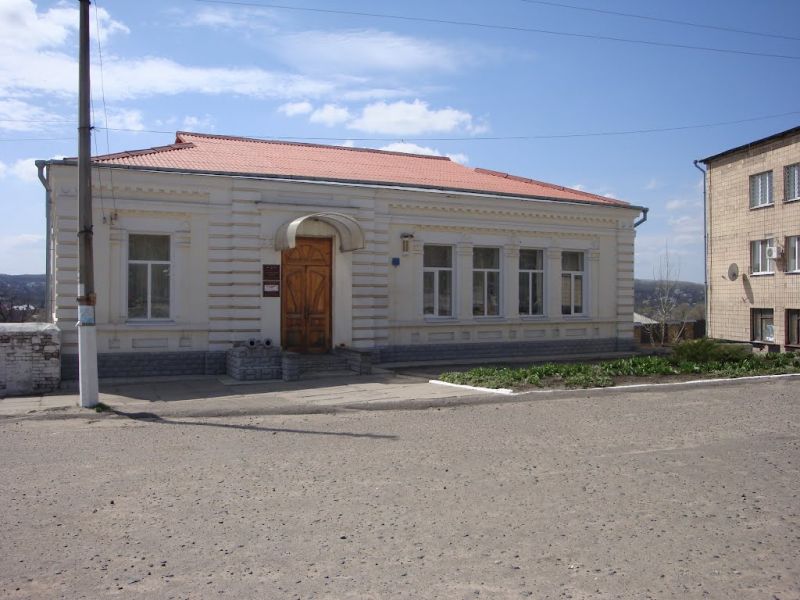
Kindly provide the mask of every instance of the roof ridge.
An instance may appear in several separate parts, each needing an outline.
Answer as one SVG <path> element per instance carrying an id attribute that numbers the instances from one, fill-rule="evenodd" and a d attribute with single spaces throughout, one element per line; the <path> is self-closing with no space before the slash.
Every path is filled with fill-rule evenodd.
<path id="1" fill-rule="evenodd" d="M 577 189 L 530 178 L 513 175 L 503 172 L 476 167 L 475 171 L 481 173 L 517 181 L 536 184 L 549 188 L 567 192 L 582 194 L 582 195 L 599 199 L 609 203 L 626 203 L 616 198 L 612 198 Z"/>
<path id="2" fill-rule="evenodd" d="M 218 139 L 259 143 L 332 149 L 381 154 L 408 157 L 412 157 L 455 162 L 447 156 L 440 156 L 385 150 L 368 148 L 294 141 L 288 140 L 277 140 L 220 134 L 211 134 L 194 132 L 178 131 L 176 134 L 176 139 L 180 139 L 185 136 L 194 136 Z"/>
<path id="3" fill-rule="evenodd" d="M 177 150 L 192 148 L 197 146 L 191 142 L 177 142 L 172 144 L 144 149 L 134 150 L 129 150 L 103 155 L 99 155 L 92 157 L 92 160 L 107 160 L 152 154 Z"/>

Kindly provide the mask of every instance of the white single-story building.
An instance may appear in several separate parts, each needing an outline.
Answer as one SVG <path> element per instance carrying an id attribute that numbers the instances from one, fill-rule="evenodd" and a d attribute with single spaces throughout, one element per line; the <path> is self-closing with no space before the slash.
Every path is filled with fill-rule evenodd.
<path id="1" fill-rule="evenodd" d="M 355 148 L 178 132 L 175 144 L 93 158 L 94 265 L 97 294 L 97 332 L 100 376 L 225 372 L 227 352 L 237 345 L 269 346 L 301 354 L 347 349 L 379 362 L 391 362 L 601 352 L 629 349 L 632 343 L 634 228 L 646 218 L 647 209 L 617 200 L 499 172 L 463 166 L 446 158 Z M 61 329 L 64 378 L 77 374 L 77 167 L 75 158 L 37 162 L 47 191 L 48 305 L 53 322 Z"/>

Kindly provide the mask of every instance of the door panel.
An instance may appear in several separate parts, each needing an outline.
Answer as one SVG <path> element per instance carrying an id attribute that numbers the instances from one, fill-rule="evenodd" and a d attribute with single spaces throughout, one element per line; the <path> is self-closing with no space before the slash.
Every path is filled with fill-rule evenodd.
<path id="1" fill-rule="evenodd" d="M 282 345 L 287 350 L 299 352 L 322 353 L 331 349 L 331 276 L 332 246 L 330 238 L 298 238 L 295 248 L 283 252 L 282 257 L 283 268 L 282 303 Z"/>

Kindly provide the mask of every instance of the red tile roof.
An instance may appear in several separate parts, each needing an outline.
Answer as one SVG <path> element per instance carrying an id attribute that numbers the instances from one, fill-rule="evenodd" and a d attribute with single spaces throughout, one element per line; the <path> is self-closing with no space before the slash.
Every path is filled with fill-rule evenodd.
<path id="1" fill-rule="evenodd" d="M 304 178 L 345 182 L 358 182 L 531 197 L 614 206 L 631 206 L 625 202 L 569 188 L 495 171 L 467 167 L 443 157 L 367 149 L 183 132 L 177 132 L 175 144 L 148 149 L 129 151 L 95 157 L 93 162 L 147 168 L 268 176 Z"/>

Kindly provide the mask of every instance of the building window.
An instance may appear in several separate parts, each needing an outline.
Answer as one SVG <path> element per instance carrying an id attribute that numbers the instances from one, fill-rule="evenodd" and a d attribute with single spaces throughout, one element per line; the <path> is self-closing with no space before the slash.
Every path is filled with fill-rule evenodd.
<path id="1" fill-rule="evenodd" d="M 149 235 L 131 234 L 129 238 L 128 251 L 128 319 L 168 319 L 170 315 L 170 235 Z"/>
<path id="2" fill-rule="evenodd" d="M 562 315 L 578 315 L 583 314 L 585 309 L 584 302 L 584 252 L 562 252 L 562 274 L 561 278 L 562 290 Z"/>
<path id="3" fill-rule="evenodd" d="M 519 315 L 543 315 L 543 284 L 544 280 L 543 259 L 543 250 L 521 249 L 519 263 Z"/>
<path id="4" fill-rule="evenodd" d="M 769 274 L 773 273 L 773 268 L 771 260 L 767 256 L 768 249 L 774 248 L 774 239 L 767 239 L 763 240 L 751 241 L 751 274 Z"/>
<path id="5" fill-rule="evenodd" d="M 784 179 L 785 191 L 784 200 L 787 201 L 800 200 L 800 163 L 798 163 L 784 167 Z"/>
<path id="6" fill-rule="evenodd" d="M 500 298 L 500 256 L 499 248 L 473 248 L 473 316 L 499 316 Z"/>
<path id="7" fill-rule="evenodd" d="M 774 330 L 773 309 L 751 309 L 752 323 L 752 340 L 763 342 L 775 342 Z"/>
<path id="8" fill-rule="evenodd" d="M 800 272 L 800 236 L 787 237 L 786 252 L 786 264 L 787 272 Z"/>
<path id="9" fill-rule="evenodd" d="M 750 208 L 752 208 L 769 205 L 773 204 L 772 193 L 772 171 L 765 172 L 750 176 Z"/>
<path id="10" fill-rule="evenodd" d="M 423 253 L 423 315 L 445 317 L 453 316 L 453 252 L 451 246 L 435 245 L 425 245 Z"/>
<path id="11" fill-rule="evenodd" d="M 787 344 L 796 346 L 800 345 L 800 309 L 790 309 L 786 311 L 787 331 L 786 342 Z"/>

